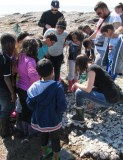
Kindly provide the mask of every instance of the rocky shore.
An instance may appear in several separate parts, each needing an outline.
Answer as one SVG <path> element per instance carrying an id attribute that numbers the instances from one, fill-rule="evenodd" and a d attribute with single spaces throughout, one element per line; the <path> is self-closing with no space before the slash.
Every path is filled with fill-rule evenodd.
<path id="1" fill-rule="evenodd" d="M 38 25 L 37 25 L 42 13 L 40 12 L 28 12 L 30 13 L 23 14 L 17 13 L 10 15 L 6 15 L 5 17 L 1 17 L 0 20 L 0 33 L 7 32 L 13 32 L 13 26 L 14 28 L 17 22 L 21 28 L 21 31 L 28 31 L 29 33 L 36 34 L 41 34 L 42 32 L 42 28 L 38 27 Z M 72 12 L 63 12 L 66 20 L 67 22 L 67 30 L 70 31 L 76 29 L 79 25 L 80 24 L 89 24 L 93 29 L 95 25 L 98 20 L 98 17 L 93 12 L 91 13 Z"/>
<path id="2" fill-rule="evenodd" d="M 63 127 L 61 131 L 61 145 L 63 149 L 62 152 L 62 160 L 119 160 L 123 160 L 123 105 L 119 104 L 105 108 L 96 104 L 93 112 L 89 113 L 85 106 L 85 124 L 77 122 L 71 120 L 72 116 L 76 113 L 75 108 L 75 100 L 73 92 L 72 94 L 66 94 L 66 97 L 68 105 L 67 111 L 63 114 Z M 0 160 L 39 160 L 40 154 L 40 135 L 37 135 L 37 137 L 32 137 L 28 143 L 20 143 L 22 140 L 15 136 L 13 136 L 5 140 L 0 139 Z M 13 27 L 18 23 L 21 28 L 21 31 L 27 31 L 32 34 L 36 35 L 42 33 L 42 29 L 37 25 L 41 15 L 38 11 L 34 13 L 29 13 L 23 14 L 17 13 L 0 18 L 0 34 L 7 32 L 13 32 Z M 67 30 L 70 31 L 75 29 L 81 24 L 89 24 L 94 30 L 97 20 L 98 22 L 98 17 L 93 13 L 70 12 L 68 13 L 64 12 L 64 15 L 67 22 Z M 61 76 L 64 80 L 67 72 L 67 67 L 66 63 L 62 65 Z M 119 77 L 116 79 L 116 83 L 119 84 L 123 91 L 123 77 Z"/>

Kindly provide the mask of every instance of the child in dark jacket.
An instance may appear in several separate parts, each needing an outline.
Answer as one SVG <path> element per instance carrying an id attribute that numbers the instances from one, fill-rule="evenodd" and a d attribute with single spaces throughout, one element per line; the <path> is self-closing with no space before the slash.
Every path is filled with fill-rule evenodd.
<path id="1" fill-rule="evenodd" d="M 88 39 L 84 39 L 83 41 L 83 45 L 85 49 L 85 53 L 87 56 L 89 60 L 90 63 L 91 61 L 91 63 L 95 61 L 95 57 L 94 50 L 92 46 L 92 41 L 91 41 Z"/>
<path id="2" fill-rule="evenodd" d="M 74 83 L 77 82 L 78 78 L 78 77 L 75 72 L 75 62 L 76 58 L 80 53 L 81 55 L 82 40 L 83 42 L 84 36 L 80 31 L 76 30 L 77 31 L 69 32 L 71 33 L 67 36 L 66 41 L 66 45 L 68 42 L 69 46 L 69 50 L 68 61 L 69 70 L 68 75 L 68 85 L 69 83 L 68 88 L 69 92 L 71 92 L 71 88 Z"/>
<path id="3" fill-rule="evenodd" d="M 67 106 L 66 107 L 66 102 L 64 92 L 61 84 L 60 83 L 53 80 L 54 75 L 53 70 L 53 66 L 50 60 L 46 59 L 41 59 L 37 64 L 37 70 L 41 78 L 42 76 L 43 78 L 43 79 L 36 82 L 29 88 L 27 94 L 28 94 L 27 103 L 28 107 L 33 111 L 32 118 L 31 122 L 32 128 L 41 132 L 42 155 L 42 157 L 46 157 L 47 155 L 47 147 L 48 141 L 50 136 L 52 144 L 52 149 L 54 153 L 53 158 L 55 160 L 59 160 L 60 158 L 59 151 L 60 153 L 60 144 L 59 131 L 62 125 L 62 114 L 65 110 Z"/>

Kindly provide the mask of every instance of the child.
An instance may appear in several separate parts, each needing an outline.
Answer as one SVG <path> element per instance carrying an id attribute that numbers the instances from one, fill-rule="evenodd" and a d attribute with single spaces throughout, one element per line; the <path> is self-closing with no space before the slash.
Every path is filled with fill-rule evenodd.
<path id="1" fill-rule="evenodd" d="M 68 81 L 69 85 L 68 88 L 69 92 L 71 92 L 71 88 L 74 82 L 76 82 L 78 79 L 78 77 L 75 72 L 75 62 L 77 55 L 81 54 L 82 40 L 83 42 L 84 37 L 82 33 L 78 31 L 74 31 L 70 33 L 66 39 L 67 40 L 71 41 L 69 43 L 69 51 L 68 62 L 69 66 Z"/>
<path id="2" fill-rule="evenodd" d="M 60 77 L 60 71 L 63 60 L 63 52 L 65 40 L 68 34 L 66 30 L 65 32 L 66 28 L 67 25 L 65 20 L 63 19 L 65 18 L 60 18 L 57 23 L 55 28 L 51 28 L 46 31 L 44 35 L 44 37 L 45 37 L 51 33 L 55 34 L 57 37 L 57 41 L 53 46 L 49 47 L 48 48 L 49 59 L 50 59 L 53 64 L 54 70 L 54 79 L 55 81 L 59 81 Z"/>
<path id="3" fill-rule="evenodd" d="M 123 49 L 123 36 L 122 34 L 117 36 L 117 38 L 114 34 L 114 27 L 113 25 L 109 23 L 105 23 L 101 28 L 101 33 L 106 37 L 110 38 L 109 41 L 109 43 L 107 51 L 104 56 L 103 59 L 103 65 L 105 65 L 105 59 L 107 63 L 107 71 L 111 76 L 115 81 L 115 79 L 118 73 L 123 74 L 123 51 L 122 53 Z"/>
<path id="4" fill-rule="evenodd" d="M 22 45 L 25 38 L 29 36 L 29 33 L 27 32 L 23 32 L 19 34 L 17 38 L 17 40 L 15 48 L 16 48 L 14 54 L 12 62 L 12 71 L 14 76 L 14 80 L 15 90 L 17 90 L 18 77 L 17 70 L 17 65 L 20 53 L 22 49 Z M 16 128 L 20 131 L 22 130 L 21 117 L 22 107 L 20 103 L 19 97 L 17 97 L 16 104 L 16 111 L 13 112 L 10 117 L 12 118 L 16 118 Z"/>
<path id="5" fill-rule="evenodd" d="M 34 133 L 30 126 L 31 116 L 32 113 L 31 112 L 28 108 L 26 103 L 27 93 L 28 88 L 35 82 L 40 79 L 40 78 L 36 70 L 36 62 L 38 61 L 37 57 L 38 49 L 38 44 L 36 40 L 34 39 L 26 39 L 23 41 L 22 50 L 22 54 L 21 52 L 19 57 L 18 64 L 18 68 L 17 68 L 19 80 L 18 78 L 18 94 L 21 104 L 22 108 L 22 112 L 21 116 L 22 122 L 23 132 L 25 136 L 30 136 Z"/>
<path id="6" fill-rule="evenodd" d="M 27 32 L 23 32 L 19 34 L 17 38 L 16 49 L 18 54 L 19 53 L 20 53 L 22 48 L 22 44 L 24 39 L 29 36 L 29 33 Z"/>
<path id="7" fill-rule="evenodd" d="M 11 68 L 12 62 L 11 58 L 15 49 L 16 38 L 12 35 L 8 33 L 1 35 L 1 44 L 2 50 L 0 54 L 0 133 L 2 137 L 5 137 L 11 135 L 11 131 L 9 127 L 9 118 L 15 107 L 16 93 L 15 95 L 14 89 L 12 85 L 12 72 Z"/>
<path id="8" fill-rule="evenodd" d="M 66 107 L 66 102 L 64 92 L 61 84 L 60 83 L 53 80 L 54 76 L 53 70 L 53 66 L 50 60 L 46 59 L 41 59 L 37 64 L 37 70 L 39 74 L 43 79 L 34 83 L 28 90 L 27 95 L 28 93 L 27 103 L 28 107 L 33 111 L 31 124 L 34 129 L 40 131 L 41 133 L 42 153 L 42 158 L 47 156 L 46 150 L 48 142 L 49 137 L 49 135 L 52 143 L 52 149 L 54 153 L 52 160 L 60 160 L 60 156 L 59 154 L 60 150 L 60 146 L 59 131 L 62 125 L 62 113 L 65 111 Z"/>
<path id="9" fill-rule="evenodd" d="M 39 45 L 38 58 L 39 60 L 43 59 L 45 55 L 46 55 L 48 51 L 48 47 L 50 47 L 54 45 L 54 43 L 58 42 L 57 41 L 57 38 L 55 34 L 52 33 L 43 38 L 43 40 L 38 39 Z"/>
<path id="10" fill-rule="evenodd" d="M 94 50 L 92 47 L 92 42 L 88 39 L 84 39 L 83 41 L 83 45 L 85 48 L 85 53 L 89 59 L 89 62 L 94 62 L 95 61 L 95 57 Z"/>

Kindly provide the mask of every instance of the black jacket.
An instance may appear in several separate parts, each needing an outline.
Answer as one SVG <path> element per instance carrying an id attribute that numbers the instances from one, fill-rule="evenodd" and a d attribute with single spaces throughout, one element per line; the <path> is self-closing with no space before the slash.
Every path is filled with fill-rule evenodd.
<path id="1" fill-rule="evenodd" d="M 59 11 L 55 14 L 52 13 L 51 10 L 47 10 L 49 11 L 45 11 L 42 15 L 40 19 L 38 24 L 39 26 L 44 28 L 43 31 L 43 35 L 47 29 L 46 29 L 45 25 L 47 24 L 51 26 L 53 28 L 55 28 L 57 22 L 59 18 L 63 17 L 63 14 L 60 12 Z"/>

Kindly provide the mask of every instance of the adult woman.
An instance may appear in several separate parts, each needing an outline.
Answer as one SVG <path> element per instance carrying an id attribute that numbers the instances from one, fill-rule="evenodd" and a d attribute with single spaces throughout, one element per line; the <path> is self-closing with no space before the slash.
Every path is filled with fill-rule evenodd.
<path id="1" fill-rule="evenodd" d="M 83 99 L 85 98 L 97 103 L 108 106 L 109 104 L 113 104 L 119 102 L 120 100 L 120 88 L 116 85 L 112 79 L 108 74 L 106 71 L 105 71 L 99 66 L 95 64 L 90 64 L 88 63 L 88 59 L 86 55 L 79 55 L 76 60 L 76 67 L 77 71 L 81 74 L 84 72 L 86 72 L 88 77 L 87 82 L 86 84 L 82 84 L 76 83 L 73 85 L 73 90 L 76 86 L 78 88 L 75 94 L 76 100 L 76 104 L 79 110 L 80 110 L 80 106 L 83 106 Z"/>
<path id="2" fill-rule="evenodd" d="M 28 108 L 26 103 L 27 95 L 27 91 L 30 86 L 36 81 L 40 79 L 40 78 L 36 70 L 37 55 L 38 49 L 38 44 L 36 40 L 34 39 L 25 39 L 22 46 L 22 54 L 21 52 L 19 57 L 18 64 L 18 70 L 17 68 L 18 76 L 18 93 L 20 100 L 20 102 L 22 106 L 22 119 L 21 117 L 23 124 L 22 122 L 23 127 L 23 131 L 26 136 L 28 136 L 32 134 L 32 131 L 30 126 L 31 116 L 32 113 L 31 112 Z"/>
<path id="3" fill-rule="evenodd" d="M 122 22 L 122 27 L 123 25 L 123 3 L 119 3 L 116 7 L 115 5 L 115 12 L 120 15 Z"/>
<path id="4" fill-rule="evenodd" d="M 65 30 L 66 28 L 66 21 L 63 19 L 59 19 L 56 25 L 56 28 L 55 29 L 53 28 L 48 29 L 45 33 L 44 36 L 45 38 L 48 34 L 53 33 L 56 35 L 57 39 L 57 41 L 53 46 L 49 47 L 48 48 L 49 59 L 50 59 L 53 64 L 55 76 L 55 78 L 53 78 L 57 81 L 59 80 L 60 76 L 60 70 L 63 59 L 63 53 L 64 43 L 66 38 L 68 34 Z"/>

